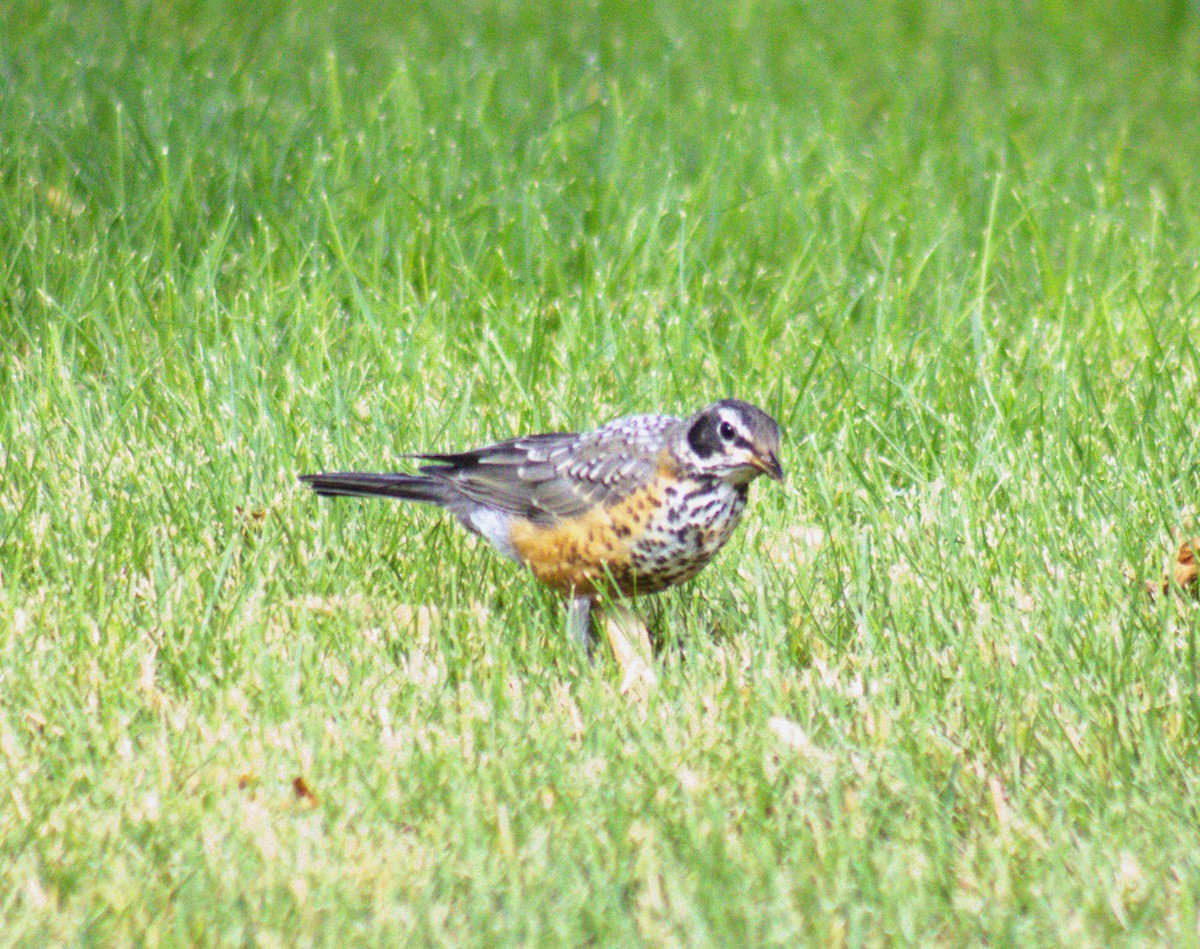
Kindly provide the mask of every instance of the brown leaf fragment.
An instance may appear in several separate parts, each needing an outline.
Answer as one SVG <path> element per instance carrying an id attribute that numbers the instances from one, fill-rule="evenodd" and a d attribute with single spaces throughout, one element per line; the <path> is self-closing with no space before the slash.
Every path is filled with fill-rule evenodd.
<path id="1" fill-rule="evenodd" d="M 1182 589 L 1189 590 L 1195 595 L 1200 595 L 1200 584 L 1197 579 L 1200 575 L 1200 565 L 1197 561 L 1197 549 L 1200 549 L 1200 536 L 1181 543 L 1173 568 L 1176 584 Z"/>
<path id="2" fill-rule="evenodd" d="M 250 540 L 262 532 L 268 513 L 265 508 L 247 509 L 240 506 L 235 506 L 234 511 L 244 538 Z"/>
<path id="3" fill-rule="evenodd" d="M 297 800 L 309 806 L 314 807 L 318 804 L 318 798 L 308 785 L 303 776 L 297 776 L 293 779 L 292 786 Z"/>
<path id="4" fill-rule="evenodd" d="M 1200 562 L 1198 562 L 1197 552 L 1200 548 L 1200 537 L 1195 537 L 1181 542 L 1175 558 L 1161 582 L 1149 581 L 1146 586 L 1153 597 L 1160 593 L 1165 594 L 1171 590 L 1172 582 L 1181 590 L 1200 598 Z"/>

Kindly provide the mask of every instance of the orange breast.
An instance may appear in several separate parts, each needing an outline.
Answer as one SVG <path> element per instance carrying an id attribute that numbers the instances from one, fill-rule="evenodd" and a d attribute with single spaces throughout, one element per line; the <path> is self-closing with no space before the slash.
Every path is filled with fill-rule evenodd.
<path id="1" fill-rule="evenodd" d="M 609 507 L 598 507 L 579 518 L 544 527 L 525 522 L 515 522 L 511 530 L 510 541 L 519 557 L 541 581 L 562 592 L 586 596 L 612 587 L 626 595 L 636 592 L 636 578 L 631 561 L 630 540 L 645 530 L 655 512 L 663 503 L 661 479 L 636 491 Z"/>

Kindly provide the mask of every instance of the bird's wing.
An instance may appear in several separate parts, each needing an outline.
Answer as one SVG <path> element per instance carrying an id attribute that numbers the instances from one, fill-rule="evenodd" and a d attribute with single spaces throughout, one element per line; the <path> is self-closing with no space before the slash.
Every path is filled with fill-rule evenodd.
<path id="1" fill-rule="evenodd" d="M 480 505 L 546 524 L 579 516 L 599 504 L 610 503 L 644 485 L 655 474 L 659 453 L 666 444 L 666 434 L 676 420 L 658 416 L 638 416 L 619 420 L 584 434 L 554 433 L 521 437 L 465 453 L 416 456 L 435 463 L 422 467 L 421 474 L 447 481 L 472 505 Z"/>

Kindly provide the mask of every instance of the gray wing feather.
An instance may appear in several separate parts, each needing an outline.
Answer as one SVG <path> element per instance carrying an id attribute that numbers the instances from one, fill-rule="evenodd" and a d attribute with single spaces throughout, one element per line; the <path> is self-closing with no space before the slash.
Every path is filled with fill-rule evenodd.
<path id="1" fill-rule="evenodd" d="M 657 416 L 639 416 L 619 420 L 585 434 L 555 433 L 518 438 L 461 454 L 417 456 L 437 463 L 420 468 L 423 475 L 443 479 L 462 495 L 462 514 L 479 505 L 524 517 L 543 524 L 579 516 L 598 504 L 612 502 L 644 485 L 655 474 L 658 452 L 665 446 L 667 433 L 677 419 Z M 450 502 L 451 510 L 460 506 Z"/>

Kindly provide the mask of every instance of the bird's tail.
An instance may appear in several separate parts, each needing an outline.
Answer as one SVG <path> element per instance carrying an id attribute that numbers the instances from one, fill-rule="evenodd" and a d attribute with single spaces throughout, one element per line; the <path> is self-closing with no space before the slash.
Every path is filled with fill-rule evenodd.
<path id="1" fill-rule="evenodd" d="M 431 504 L 444 505 L 452 498 L 453 490 L 441 480 L 427 476 L 399 473 L 328 472 L 301 476 L 300 480 L 310 486 L 320 496 L 383 496 Z"/>

